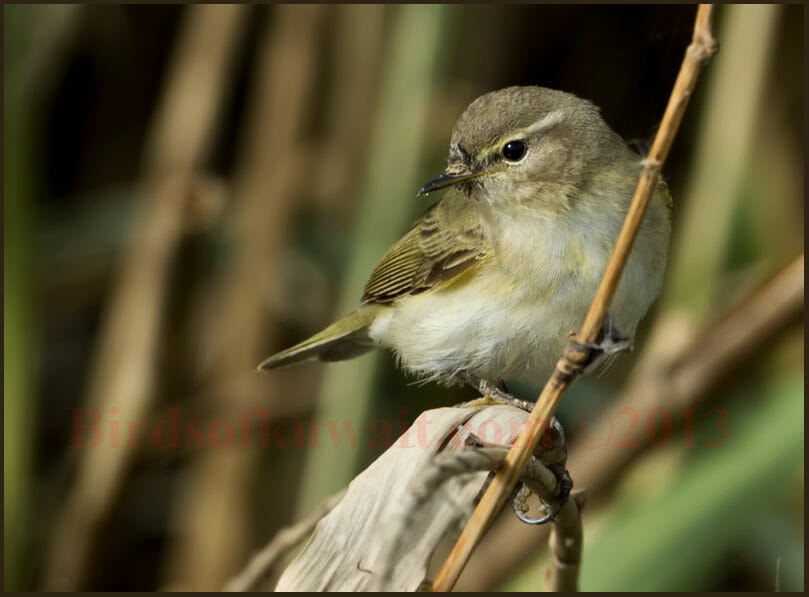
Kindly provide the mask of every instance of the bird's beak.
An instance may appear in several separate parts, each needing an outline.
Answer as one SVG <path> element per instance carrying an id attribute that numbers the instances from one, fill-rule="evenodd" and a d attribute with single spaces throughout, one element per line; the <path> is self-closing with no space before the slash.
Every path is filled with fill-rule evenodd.
<path id="1" fill-rule="evenodd" d="M 479 177 L 482 173 L 478 172 L 470 172 L 467 170 L 456 172 L 448 170 L 423 185 L 418 194 L 423 196 L 440 189 L 456 185 L 463 182 Z"/>

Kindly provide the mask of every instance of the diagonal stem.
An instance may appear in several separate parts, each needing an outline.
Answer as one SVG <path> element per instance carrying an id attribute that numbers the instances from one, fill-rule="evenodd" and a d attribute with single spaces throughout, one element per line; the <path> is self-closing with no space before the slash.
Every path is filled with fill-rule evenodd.
<path id="1" fill-rule="evenodd" d="M 713 7 L 708 4 L 700 4 L 697 11 L 692 41 L 688 47 L 649 155 L 645 161 L 638 185 L 606 271 L 579 333 L 569 342 L 551 377 L 545 386 L 528 420 L 524 431 L 513 445 L 504 464 L 485 493 L 433 584 L 433 591 L 447 591 L 452 589 L 470 556 L 518 480 L 520 472 L 544 432 L 566 389 L 582 371 L 591 351 L 585 345 L 594 341 L 606 315 L 641 223 L 647 206 L 657 185 L 663 164 L 668 154 L 703 65 L 719 49 L 711 33 L 710 23 Z"/>

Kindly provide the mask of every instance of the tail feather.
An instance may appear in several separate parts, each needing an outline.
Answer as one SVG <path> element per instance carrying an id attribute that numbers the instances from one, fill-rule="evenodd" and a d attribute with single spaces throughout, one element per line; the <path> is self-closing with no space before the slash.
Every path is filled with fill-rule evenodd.
<path id="1" fill-rule="evenodd" d="M 376 314 L 376 309 L 369 306 L 364 306 L 329 326 L 320 332 L 292 347 L 266 358 L 258 367 L 259 370 L 268 370 L 292 365 L 306 360 L 315 359 L 328 362 L 346 360 L 367 352 L 375 346 L 368 334 L 368 328 L 373 321 Z"/>

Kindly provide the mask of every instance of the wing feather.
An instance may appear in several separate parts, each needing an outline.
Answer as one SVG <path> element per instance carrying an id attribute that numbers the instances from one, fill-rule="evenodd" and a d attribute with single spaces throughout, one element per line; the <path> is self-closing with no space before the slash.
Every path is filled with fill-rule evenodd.
<path id="1" fill-rule="evenodd" d="M 491 250 L 483 234 L 477 215 L 467 206 L 460 203 L 468 200 L 455 193 L 451 193 L 421 217 L 401 239 L 390 248 L 373 271 L 366 285 L 362 299 L 364 303 L 382 303 L 391 302 L 402 296 L 419 293 L 451 280 L 460 275 L 489 254 Z"/>

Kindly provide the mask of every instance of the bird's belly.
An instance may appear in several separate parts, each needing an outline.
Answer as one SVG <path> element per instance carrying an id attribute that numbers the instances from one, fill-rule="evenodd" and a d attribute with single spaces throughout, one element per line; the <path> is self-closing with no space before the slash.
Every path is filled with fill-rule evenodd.
<path id="1" fill-rule="evenodd" d="M 560 355 L 568 332 L 574 330 L 580 324 L 589 300 L 571 288 L 540 289 L 496 278 L 484 281 L 474 280 L 459 286 L 407 297 L 397 303 L 374 323 L 370 331 L 371 337 L 380 344 L 393 349 L 404 368 L 424 379 L 448 382 L 460 371 L 468 371 L 484 378 L 518 379 L 535 383 L 543 383 Z"/>

